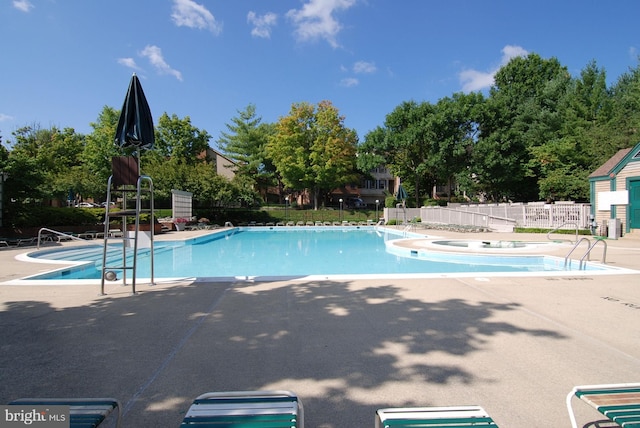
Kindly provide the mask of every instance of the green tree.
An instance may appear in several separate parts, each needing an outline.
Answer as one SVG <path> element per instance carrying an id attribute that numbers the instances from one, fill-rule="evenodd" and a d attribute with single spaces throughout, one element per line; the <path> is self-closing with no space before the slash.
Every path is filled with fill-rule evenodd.
<path id="1" fill-rule="evenodd" d="M 448 195 L 450 200 L 453 192 L 452 184 L 468 177 L 471 160 L 471 154 L 479 135 L 479 122 L 484 104 L 484 96 L 480 93 L 467 94 L 457 93 L 450 97 L 446 97 L 439 100 L 435 107 L 434 114 L 429 117 L 428 126 L 432 128 L 434 135 L 431 152 L 426 160 L 430 170 L 435 174 L 438 182 L 447 184 L 449 188 Z"/>
<path id="2" fill-rule="evenodd" d="M 428 189 L 436 184 L 437 176 L 430 166 L 429 159 L 434 150 L 435 135 L 434 128 L 428 124 L 435 112 L 434 106 L 426 102 L 418 103 L 411 101 L 402 103 L 386 116 L 385 121 L 386 134 L 384 140 L 379 133 L 372 134 L 382 145 L 376 149 L 376 153 L 385 153 L 390 171 L 403 179 L 403 185 L 409 194 L 414 194 L 415 205 L 419 206 L 424 187 Z"/>
<path id="3" fill-rule="evenodd" d="M 78 179 L 73 188 L 77 190 L 77 185 L 82 187 L 78 189 L 81 193 L 84 191 L 96 195 L 106 196 L 107 182 L 112 173 L 112 158 L 116 156 L 129 155 L 130 153 L 123 152 L 115 143 L 116 128 L 120 114 L 118 110 L 108 106 L 104 106 L 96 121 L 89 124 L 94 130 L 86 136 L 84 149 L 81 157 L 82 163 L 76 172 Z"/>
<path id="4" fill-rule="evenodd" d="M 30 186 L 32 199 L 66 199 L 71 184 L 77 182 L 73 171 L 81 162 L 80 158 L 84 145 L 84 136 L 78 134 L 71 128 L 66 128 L 62 131 L 55 127 L 48 129 L 41 128 L 36 125 L 20 128 L 13 133 L 15 140 L 11 156 L 15 158 L 20 157 L 19 165 L 23 165 L 27 158 L 32 160 L 37 173 L 33 171 L 28 172 L 32 179 L 42 177 L 39 181 Z"/>
<path id="5" fill-rule="evenodd" d="M 473 153 L 473 163 L 472 172 L 479 189 L 490 199 L 499 200 L 507 198 L 521 200 L 537 200 L 539 192 L 538 185 L 538 171 L 535 164 L 530 163 L 532 148 L 542 145 L 546 140 L 555 135 L 562 122 L 558 114 L 557 106 L 564 95 L 571 79 L 567 70 L 554 58 L 545 60 L 536 54 L 530 54 L 525 58 L 514 58 L 496 73 L 494 86 L 490 90 L 480 127 L 481 133 Z"/>
<path id="6" fill-rule="evenodd" d="M 623 148 L 631 147 L 640 140 L 640 63 L 639 65 L 620 76 L 610 90 L 611 96 L 612 114 L 610 123 L 608 127 L 608 134 L 604 140 L 600 142 L 600 149 L 599 158 L 605 161 L 617 151 Z"/>
<path id="7" fill-rule="evenodd" d="M 313 199 L 314 209 L 318 209 L 318 199 L 321 192 L 327 192 L 355 180 L 355 157 L 358 140 L 356 131 L 344 127 L 344 117 L 340 116 L 338 110 L 328 101 L 322 101 L 316 106 L 306 103 L 293 104 L 288 116 L 283 117 L 275 124 L 275 134 L 268 140 L 267 153 L 285 185 L 294 190 L 309 190 Z"/>
<path id="8" fill-rule="evenodd" d="M 607 124 L 611 116 L 611 101 L 606 86 L 606 75 L 604 70 L 597 67 L 594 61 L 583 69 L 579 78 L 573 79 L 565 95 L 551 113 L 547 113 L 547 117 L 553 115 L 559 119 L 559 123 L 552 133 L 547 134 L 543 143 L 530 148 L 532 170 L 539 171 L 538 179 L 539 197 L 548 200 L 587 200 L 589 196 L 588 174 L 610 157 L 603 158 L 598 155 L 600 148 L 606 140 Z"/>
<path id="9" fill-rule="evenodd" d="M 386 149 L 387 131 L 384 127 L 379 126 L 366 134 L 363 142 L 358 147 L 358 152 L 356 161 L 358 170 L 363 174 L 367 174 L 372 170 L 383 165 L 386 166 L 390 164 L 390 158 L 388 155 L 388 150 Z"/>
<path id="10" fill-rule="evenodd" d="M 170 118 L 165 112 L 160 116 L 156 130 L 156 140 L 154 150 L 162 156 L 181 159 L 188 164 L 192 165 L 202 161 L 201 157 L 205 151 L 209 148 L 208 142 L 210 138 L 209 134 L 204 130 L 200 130 L 192 125 L 189 116 L 181 119 L 174 113 Z"/>
<path id="11" fill-rule="evenodd" d="M 265 197 L 267 188 L 274 185 L 277 178 L 275 168 L 266 154 L 266 146 L 270 137 L 274 132 L 274 125 L 263 123 L 261 117 L 256 116 L 256 107 L 251 103 L 242 111 L 238 111 L 238 116 L 231 119 L 232 123 L 226 125 L 228 132 L 222 132 L 217 142 L 222 152 L 236 163 L 235 176 L 242 176 L 248 180 L 252 180 L 257 188 L 261 189 Z"/>

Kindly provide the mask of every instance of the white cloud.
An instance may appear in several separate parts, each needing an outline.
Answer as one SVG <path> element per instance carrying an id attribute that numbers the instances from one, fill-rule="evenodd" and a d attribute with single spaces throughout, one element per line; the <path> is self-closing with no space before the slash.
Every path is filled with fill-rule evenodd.
<path id="1" fill-rule="evenodd" d="M 631 59 L 635 61 L 640 59 L 639 57 L 638 50 L 637 48 L 632 46 L 632 47 L 629 48 L 629 55 Z"/>
<path id="2" fill-rule="evenodd" d="M 28 13 L 32 9 L 35 7 L 30 1 L 26 0 L 13 0 L 13 6 L 20 11 Z"/>
<path id="3" fill-rule="evenodd" d="M 251 32 L 252 36 L 256 37 L 265 38 L 270 38 L 271 34 L 271 30 L 273 26 L 277 24 L 277 14 L 270 12 L 265 14 L 261 16 L 252 11 L 250 11 L 247 16 L 247 21 L 254 26 Z"/>
<path id="4" fill-rule="evenodd" d="M 179 81 L 183 80 L 181 72 L 174 69 L 164 60 L 161 49 L 154 45 L 147 45 L 144 49 L 140 54 L 142 56 L 147 58 L 160 74 L 167 74 L 172 75 L 178 79 Z"/>
<path id="5" fill-rule="evenodd" d="M 286 15 L 296 26 L 295 33 L 300 41 L 307 41 L 319 39 L 325 39 L 331 46 L 335 48 L 339 46 L 336 38 L 343 26 L 334 18 L 334 12 L 348 9 L 356 4 L 356 0 L 310 0 L 299 10 L 293 9 L 289 10 Z"/>
<path id="6" fill-rule="evenodd" d="M 354 64 L 353 69 L 354 73 L 367 73 L 367 74 L 376 72 L 377 68 L 375 64 L 376 63 L 364 61 L 359 61 Z"/>
<path id="7" fill-rule="evenodd" d="M 475 70 L 464 70 L 459 74 L 459 78 L 462 84 L 462 90 L 465 92 L 471 92 L 480 90 L 491 87 L 494 82 L 494 76 L 496 71 L 487 72 L 483 72 Z"/>
<path id="8" fill-rule="evenodd" d="M 136 70 L 140 70 L 140 69 L 133 58 L 118 58 L 117 62 L 122 65 L 129 68 Z"/>
<path id="9" fill-rule="evenodd" d="M 3 114 L 5 113 L 0 113 L 0 122 L 3 122 L 10 121 L 14 120 L 14 117 L 9 115 Z"/>
<path id="10" fill-rule="evenodd" d="M 171 17 L 177 26 L 184 26 L 197 29 L 206 29 L 217 35 L 221 33 L 222 29 L 222 23 L 218 22 L 210 11 L 206 7 L 191 0 L 173 0 L 173 5 Z"/>
<path id="11" fill-rule="evenodd" d="M 512 59 L 516 57 L 524 57 L 528 55 L 528 51 L 519 46 L 507 45 L 502 49 L 503 57 L 502 55 L 501 65 L 505 65 Z"/>
<path id="12" fill-rule="evenodd" d="M 349 77 L 350 78 L 345 78 L 340 81 L 340 86 L 347 87 L 351 87 L 356 86 L 359 84 L 359 80 L 357 78 Z"/>
<path id="13" fill-rule="evenodd" d="M 459 73 L 459 79 L 462 85 L 462 90 L 465 92 L 477 91 L 491 87 L 494 83 L 494 77 L 498 70 L 503 66 L 509 63 L 510 60 L 516 57 L 523 57 L 528 55 L 528 51 L 519 46 L 507 45 L 502 50 L 502 55 L 500 65 L 489 71 L 480 71 L 471 69 L 465 70 Z"/>

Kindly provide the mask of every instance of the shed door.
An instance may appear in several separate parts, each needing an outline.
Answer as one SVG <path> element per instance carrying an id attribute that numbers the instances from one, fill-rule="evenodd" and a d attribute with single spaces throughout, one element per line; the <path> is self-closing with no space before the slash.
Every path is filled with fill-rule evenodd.
<path id="1" fill-rule="evenodd" d="M 640 180 L 629 181 L 629 199 L 630 221 L 629 228 L 636 228 L 640 229 Z"/>

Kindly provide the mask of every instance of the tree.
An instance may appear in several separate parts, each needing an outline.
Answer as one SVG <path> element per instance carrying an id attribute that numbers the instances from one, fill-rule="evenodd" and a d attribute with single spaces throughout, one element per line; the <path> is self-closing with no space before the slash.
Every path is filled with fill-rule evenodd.
<path id="1" fill-rule="evenodd" d="M 581 73 L 579 78 L 573 79 L 566 92 L 552 112 L 547 113 L 547 117 L 555 115 L 560 123 L 547 135 L 543 143 L 530 148 L 532 170 L 539 171 L 538 177 L 539 197 L 548 200 L 588 200 L 589 196 L 588 174 L 610 157 L 603 158 L 598 155 L 603 145 L 602 141 L 606 141 L 606 126 L 611 114 L 611 101 L 607 91 L 605 70 L 597 68 L 595 62 L 591 62 Z"/>
<path id="2" fill-rule="evenodd" d="M 428 126 L 432 128 L 434 136 L 431 153 L 427 159 L 430 170 L 434 172 L 439 183 L 447 183 L 449 188 L 448 192 L 449 200 L 453 194 L 451 184 L 469 175 L 470 161 L 474 146 L 479 136 L 479 121 L 481 112 L 484 105 L 484 98 L 481 93 L 475 93 L 467 94 L 457 93 L 450 97 L 446 97 L 439 100 L 435 107 L 434 114 L 429 117 Z"/>
<path id="3" fill-rule="evenodd" d="M 514 58 L 496 73 L 494 86 L 490 90 L 480 127 L 481 135 L 474 149 L 472 173 L 480 190 L 492 200 L 508 199 L 535 200 L 538 196 L 538 171 L 531 162 L 531 148 L 542 145 L 547 139 L 555 133 L 562 123 L 558 115 L 557 107 L 570 82 L 570 76 L 566 68 L 561 66 L 556 58 L 545 60 L 536 54 L 530 54 L 525 58 Z"/>
<path id="4" fill-rule="evenodd" d="M 602 152 L 600 155 L 604 162 L 618 150 L 623 148 L 632 147 L 640 138 L 640 64 L 635 68 L 630 70 L 622 75 L 610 89 L 612 110 L 611 119 L 608 125 L 608 132 L 605 139 L 601 141 L 599 147 Z"/>
<path id="5" fill-rule="evenodd" d="M 267 153 L 285 185 L 294 190 L 310 190 L 313 199 L 314 209 L 318 209 L 318 197 L 322 191 L 329 191 L 355 180 L 355 156 L 358 139 L 355 130 L 344 127 L 344 117 L 340 116 L 338 110 L 328 101 L 322 101 L 316 106 L 306 103 L 300 103 L 292 105 L 289 115 L 281 118 L 275 125 L 275 134 L 268 140 Z"/>
<path id="6" fill-rule="evenodd" d="M 238 117 L 231 118 L 232 124 L 225 124 L 229 132 L 221 132 L 217 143 L 222 152 L 228 157 L 238 164 L 236 173 L 250 175 L 256 174 L 260 168 L 263 161 L 264 147 L 266 144 L 266 138 L 259 134 L 259 126 L 262 119 L 256 116 L 256 110 L 255 105 L 250 104 L 242 111 L 238 111 Z"/>
<path id="7" fill-rule="evenodd" d="M 244 111 L 238 111 L 238 117 L 232 118 L 232 124 L 225 124 L 229 132 L 222 132 L 217 142 L 222 152 L 236 163 L 235 176 L 242 176 L 248 180 L 252 180 L 257 188 L 262 189 L 265 196 L 267 187 L 275 184 L 276 174 L 275 168 L 266 154 L 266 146 L 270 137 L 274 132 L 274 125 L 261 123 L 262 119 L 256 115 L 256 107 L 251 103 Z"/>
<path id="8" fill-rule="evenodd" d="M 367 174 L 372 170 L 383 165 L 386 166 L 390 164 L 390 158 L 386 149 L 387 130 L 384 128 L 379 126 L 366 134 L 363 142 L 358 146 L 358 150 L 356 162 L 358 170 L 363 174 Z"/>
<path id="9" fill-rule="evenodd" d="M 181 159 L 189 165 L 193 165 L 201 161 L 201 156 L 209 147 L 208 142 L 210 138 L 208 133 L 193 126 L 188 115 L 183 119 L 179 119 L 177 115 L 173 114 L 170 118 L 165 111 L 160 117 L 156 129 L 156 140 L 154 150 L 162 156 Z"/>
<path id="10" fill-rule="evenodd" d="M 429 126 L 429 121 L 435 112 L 434 106 L 426 102 L 418 103 L 414 101 L 404 102 L 393 110 L 385 119 L 386 134 L 383 140 L 379 132 L 367 135 L 374 137 L 380 146 L 375 149 L 377 153 L 385 153 L 390 171 L 404 180 L 406 190 L 414 195 L 416 206 L 419 206 L 423 187 L 430 188 L 436 183 L 436 174 L 431 168 L 428 158 L 432 155 L 435 136 L 433 128 Z M 372 142 L 367 144 L 377 144 Z"/>
<path id="11" fill-rule="evenodd" d="M 25 183 L 31 182 L 27 189 L 22 189 L 21 199 L 39 200 L 48 199 L 66 199 L 70 185 L 76 181 L 72 170 L 80 163 L 80 155 L 83 149 L 84 137 L 78 134 L 71 128 L 66 128 L 62 131 L 55 127 L 48 129 L 41 128 L 37 125 L 23 127 L 13 132 L 15 141 L 10 155 L 14 170 L 12 174 L 15 180 L 29 179 Z M 22 170 L 28 165 L 29 171 Z"/>
<path id="12" fill-rule="evenodd" d="M 80 170 L 78 184 L 83 183 L 81 191 L 85 189 L 88 192 L 95 195 L 105 195 L 106 191 L 108 178 L 112 173 L 112 158 L 126 154 L 115 143 L 116 128 L 120 114 L 118 110 L 108 106 L 104 106 L 96 121 L 89 124 L 93 127 L 93 132 L 87 135 L 84 150 L 81 156 L 82 162 Z"/>

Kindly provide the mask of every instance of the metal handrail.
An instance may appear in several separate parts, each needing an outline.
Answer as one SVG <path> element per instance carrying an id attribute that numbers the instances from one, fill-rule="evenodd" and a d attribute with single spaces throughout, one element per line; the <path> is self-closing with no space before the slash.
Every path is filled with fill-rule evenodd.
<path id="1" fill-rule="evenodd" d="M 580 239 L 569 252 L 566 256 L 564 262 L 564 266 L 565 270 L 567 268 L 568 260 L 570 256 L 583 241 L 587 241 L 589 248 L 591 248 L 591 244 L 589 239 L 585 237 L 584 237 Z"/>
<path id="2" fill-rule="evenodd" d="M 552 234 L 557 231 L 563 227 L 568 225 L 572 225 L 576 227 L 575 228 L 576 244 L 578 241 L 579 231 L 578 224 L 573 222 L 566 222 L 548 232 L 546 236 L 548 240 L 552 240 L 550 236 Z M 558 241 L 562 241 L 572 242 L 574 241 L 563 239 L 565 240 L 563 240 L 562 239 Z"/>
<path id="3" fill-rule="evenodd" d="M 43 231 L 46 231 L 54 234 L 72 239 L 72 240 L 87 241 L 86 239 L 80 238 L 76 236 L 66 233 L 43 227 L 39 230 L 38 235 L 37 245 L 37 249 L 40 249 L 40 245 L 42 241 L 41 237 Z"/>
<path id="4" fill-rule="evenodd" d="M 590 254 L 593 248 L 600 242 L 602 242 L 604 246 L 602 262 L 604 264 L 606 264 L 606 262 L 607 244 L 605 240 L 601 239 L 596 239 L 593 244 L 590 245 L 587 251 L 580 260 L 580 269 L 583 269 L 583 265 L 585 257 L 587 258 L 587 261 L 590 260 Z M 584 265 L 585 269 L 586 267 L 586 262 Z"/>
<path id="5" fill-rule="evenodd" d="M 403 237 L 407 237 L 407 235 L 411 230 L 411 229 L 415 228 L 416 224 L 414 223 L 409 223 L 403 230 Z"/>

